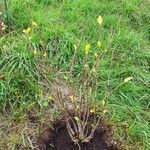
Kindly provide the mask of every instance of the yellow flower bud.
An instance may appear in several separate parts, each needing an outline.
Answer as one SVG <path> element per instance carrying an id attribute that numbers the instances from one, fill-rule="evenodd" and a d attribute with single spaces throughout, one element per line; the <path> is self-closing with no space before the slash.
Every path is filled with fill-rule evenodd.
<path id="1" fill-rule="evenodd" d="M 73 46 L 76 52 L 77 49 L 77 46 L 74 44 Z"/>
<path id="2" fill-rule="evenodd" d="M 80 119 L 76 116 L 76 117 L 73 118 L 75 119 L 78 123 Z"/>
<path id="3" fill-rule="evenodd" d="M 32 21 L 32 25 L 36 27 L 37 29 L 38 27 L 38 26 L 36 22 Z"/>
<path id="4" fill-rule="evenodd" d="M 96 111 L 95 107 L 94 109 L 93 107 L 91 110 L 90 108 L 90 113 L 95 113 Z"/>
<path id="5" fill-rule="evenodd" d="M 75 101 L 77 99 L 74 95 L 70 95 L 69 98 L 73 101 Z"/>
<path id="6" fill-rule="evenodd" d="M 99 24 L 100 26 L 102 24 L 103 20 L 101 15 L 99 15 L 97 19 L 97 21 Z"/>
<path id="7" fill-rule="evenodd" d="M 50 101 L 52 98 L 51 96 L 48 97 Z"/>
<path id="8" fill-rule="evenodd" d="M 85 47 L 85 55 L 87 55 L 88 54 L 91 47 L 90 43 L 89 45 L 88 43 Z"/>
<path id="9" fill-rule="evenodd" d="M 105 54 L 108 50 L 109 49 L 104 49 Z"/>
<path id="10" fill-rule="evenodd" d="M 28 34 L 30 31 L 31 33 L 31 28 L 26 28 L 28 29 L 24 29 L 23 32 L 23 33 Z"/>
<path id="11" fill-rule="evenodd" d="M 47 53 L 46 52 L 42 55 L 45 57 L 47 57 Z"/>
<path id="12" fill-rule="evenodd" d="M 65 76 L 63 76 L 65 80 L 68 80 L 68 77 L 64 75 Z"/>
<path id="13" fill-rule="evenodd" d="M 102 44 L 101 41 L 98 41 L 97 44 L 99 48 L 100 48 Z"/>
<path id="14" fill-rule="evenodd" d="M 103 114 L 106 114 L 108 111 L 109 110 L 103 110 Z"/>
<path id="15" fill-rule="evenodd" d="M 133 77 L 128 77 L 124 79 L 123 83 L 126 83 L 133 79 Z"/>

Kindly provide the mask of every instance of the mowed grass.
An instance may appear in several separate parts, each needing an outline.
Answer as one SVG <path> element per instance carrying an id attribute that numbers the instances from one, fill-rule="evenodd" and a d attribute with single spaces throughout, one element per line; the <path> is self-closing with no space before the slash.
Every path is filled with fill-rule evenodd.
<path id="1" fill-rule="evenodd" d="M 94 63 L 94 53 L 101 54 L 104 50 L 108 50 L 103 59 L 101 65 L 97 71 L 99 75 L 100 82 L 98 84 L 99 91 L 96 98 L 101 101 L 106 90 L 111 91 L 121 83 L 126 77 L 134 77 L 131 81 L 123 85 L 109 96 L 106 102 L 107 108 L 106 118 L 114 125 L 114 131 L 115 137 L 124 144 L 126 149 L 150 150 L 150 127 L 149 123 L 150 119 L 150 6 L 150 2 L 147 0 L 74 0 L 20 0 L 11 0 L 8 5 L 9 11 L 9 18 L 11 25 L 11 31 L 2 34 L 0 41 L 0 73 L 6 79 L 0 80 L 0 102 L 1 116 L 0 129 L 0 145 L 5 146 L 1 149 L 16 149 L 16 145 L 24 140 L 25 136 L 19 132 L 24 131 L 22 125 L 26 123 L 26 113 L 30 110 L 38 110 L 37 114 L 42 122 L 46 121 L 45 110 L 49 112 L 48 105 L 48 99 L 42 97 L 41 86 L 40 87 L 41 72 L 50 80 L 56 76 L 63 77 L 57 73 L 58 69 L 64 72 L 64 80 L 66 80 L 66 74 L 72 65 L 73 54 L 75 50 L 73 45 L 77 45 L 77 58 L 73 66 L 73 74 L 72 79 L 79 84 L 78 76 L 83 68 L 84 50 L 85 45 L 89 43 L 92 45 L 89 53 L 87 62 L 91 68 Z M 10 133 L 7 128 L 11 126 L 11 121 L 15 124 L 22 124 L 17 134 Z M 103 18 L 103 22 L 101 26 L 97 23 L 97 18 L 100 14 Z M 22 33 L 23 29 L 31 28 L 31 32 L 27 34 Z M 7 24 L 6 16 L 4 11 L 3 17 L 5 24 Z M 98 48 L 97 43 L 100 40 L 102 44 L 101 48 Z M 32 25 L 32 21 L 36 22 L 38 28 Z M 40 70 L 36 68 L 40 64 Z"/>

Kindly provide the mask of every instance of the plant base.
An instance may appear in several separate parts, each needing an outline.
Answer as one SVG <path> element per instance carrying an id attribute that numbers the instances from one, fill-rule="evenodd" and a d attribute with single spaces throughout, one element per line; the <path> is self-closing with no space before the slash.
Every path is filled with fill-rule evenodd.
<path id="1" fill-rule="evenodd" d="M 39 137 L 38 140 L 37 144 L 38 144 L 40 150 L 79 150 L 119 150 L 118 146 L 117 146 L 116 142 L 113 141 L 112 134 L 112 130 L 110 126 L 104 125 L 104 123 L 100 122 L 100 124 L 95 131 L 94 134 L 93 138 L 88 142 L 86 143 L 80 142 L 77 144 L 74 143 L 71 139 L 68 133 L 68 132 L 65 121 L 62 118 L 61 120 L 57 120 L 53 125 L 52 128 L 49 128 L 42 132 Z M 92 118 L 89 120 L 92 120 L 93 116 Z M 79 147 L 80 144 L 80 149 Z M 91 130 L 90 128 L 89 130 Z"/>

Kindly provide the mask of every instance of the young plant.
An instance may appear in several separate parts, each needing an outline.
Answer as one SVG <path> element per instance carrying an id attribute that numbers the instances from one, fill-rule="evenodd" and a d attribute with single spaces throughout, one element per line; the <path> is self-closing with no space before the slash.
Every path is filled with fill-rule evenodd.
<path id="1" fill-rule="evenodd" d="M 107 110 L 105 109 L 107 97 L 111 95 L 112 91 L 111 93 L 108 89 L 106 89 L 104 97 L 101 102 L 101 103 L 100 107 L 99 104 L 96 100 L 98 96 L 98 89 L 100 77 L 99 69 L 104 57 L 108 50 L 110 46 L 112 35 L 108 42 L 108 44 L 101 53 L 102 54 L 94 53 L 94 60 L 92 64 L 89 60 L 89 56 L 91 48 L 91 44 L 86 44 L 84 50 L 84 56 L 82 62 L 82 66 L 81 71 L 78 75 L 78 85 L 75 80 L 74 82 L 75 88 L 73 89 L 69 88 L 65 83 L 58 79 L 51 83 L 52 92 L 52 96 L 54 100 L 55 105 L 59 110 L 65 117 L 66 126 L 69 134 L 72 141 L 78 145 L 79 149 L 81 149 L 80 147 L 80 143 L 83 143 L 88 142 L 93 138 L 95 130 L 96 130 L 100 122 L 103 115 Z M 68 74 L 69 79 L 73 84 L 73 78 L 74 66 L 76 66 L 77 52 L 77 46 L 73 46 L 75 50 L 71 60 L 70 67 L 71 65 L 70 70 Z M 132 79 L 131 77 L 124 79 L 123 83 L 119 84 L 114 90 L 117 90 L 122 84 L 127 82 Z M 101 45 L 102 45 L 101 41 L 97 41 L 97 45 L 99 49 L 102 49 Z M 100 25 L 101 25 L 102 21 L 102 17 L 100 15 L 97 20 Z M 103 112 L 100 115 L 99 112 Z M 92 100 L 94 100 L 93 104 Z M 66 79 L 68 79 L 67 76 Z M 109 76 L 108 79 L 109 81 Z"/>

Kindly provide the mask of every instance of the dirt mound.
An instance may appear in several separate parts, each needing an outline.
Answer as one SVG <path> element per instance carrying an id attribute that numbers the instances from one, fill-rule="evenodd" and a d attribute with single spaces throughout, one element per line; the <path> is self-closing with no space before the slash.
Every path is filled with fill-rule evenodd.
<path id="1" fill-rule="evenodd" d="M 75 144 L 71 139 L 68 132 L 65 121 L 63 120 L 58 120 L 53 124 L 52 128 L 49 128 L 42 132 L 39 137 L 38 140 L 37 144 L 38 144 L 40 150 L 119 150 L 118 146 L 117 146 L 116 142 L 113 141 L 112 134 L 112 130 L 110 126 L 103 125 L 105 124 L 101 122 L 100 123 L 100 124 L 95 131 L 93 137 L 90 141 L 85 143 L 81 142 L 78 142 L 78 144 Z"/>

